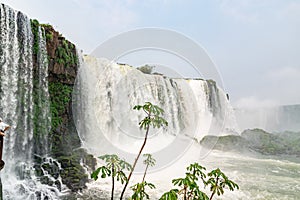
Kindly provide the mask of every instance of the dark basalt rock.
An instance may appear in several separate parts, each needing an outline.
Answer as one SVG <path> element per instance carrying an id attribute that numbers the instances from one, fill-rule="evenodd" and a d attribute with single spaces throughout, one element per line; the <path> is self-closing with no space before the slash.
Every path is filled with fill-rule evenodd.
<path id="1" fill-rule="evenodd" d="M 80 140 L 73 121 L 72 114 L 72 92 L 79 66 L 78 63 L 78 57 L 75 45 L 60 35 L 51 25 L 39 24 L 36 19 L 32 27 L 35 32 L 37 31 L 37 26 L 42 26 L 45 31 L 46 43 L 48 58 L 48 75 L 50 102 L 50 107 L 52 118 L 52 126 L 48 140 L 51 157 L 57 160 L 51 162 L 43 160 L 43 158 L 37 157 L 35 159 L 35 167 L 36 175 L 40 176 L 40 182 L 53 186 L 57 186 L 58 190 L 62 188 L 61 183 L 57 180 L 60 175 L 62 179 L 62 183 L 66 185 L 71 191 L 75 192 L 84 189 L 88 180 L 88 176 L 81 163 L 87 168 L 94 169 L 96 164 L 96 160 L 93 156 L 88 154 L 83 150 L 77 150 L 81 145 Z M 33 53 L 34 69 L 36 68 L 36 51 Z M 54 178 L 54 180 L 50 180 L 43 172 L 44 170 Z M 59 163 L 61 167 L 60 170 Z"/>
<path id="2" fill-rule="evenodd" d="M 49 74 L 49 82 L 59 82 L 64 83 L 69 85 L 73 85 L 75 81 L 77 75 L 78 65 L 78 61 L 76 49 L 75 45 L 67 40 L 63 37 L 56 31 L 55 31 L 51 25 L 42 25 L 45 30 L 47 43 L 46 47 L 47 47 L 49 67 L 48 66 Z"/>

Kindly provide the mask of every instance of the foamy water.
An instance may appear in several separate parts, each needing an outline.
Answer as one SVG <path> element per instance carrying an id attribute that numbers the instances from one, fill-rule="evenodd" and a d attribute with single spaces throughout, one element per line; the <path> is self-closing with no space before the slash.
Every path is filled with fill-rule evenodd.
<path id="1" fill-rule="evenodd" d="M 257 158 L 241 155 L 234 153 L 215 151 L 210 152 L 205 158 L 197 159 L 196 158 L 199 154 L 199 145 L 194 144 L 189 150 L 184 157 L 180 158 L 177 162 L 165 169 L 154 172 L 150 172 L 146 177 L 146 181 L 150 182 L 156 185 L 156 190 L 148 190 L 151 199 L 159 199 L 164 192 L 168 191 L 172 188 L 171 180 L 175 178 L 183 177 L 186 166 L 194 161 L 198 161 L 201 165 L 206 167 L 208 171 L 219 167 L 228 177 L 239 185 L 240 189 L 235 191 L 226 190 L 223 196 L 217 197 L 214 199 L 235 200 L 276 200 L 280 199 L 285 200 L 299 199 L 300 195 L 300 163 L 283 160 L 279 160 L 267 158 Z M 78 198 L 87 198 L 96 199 L 101 197 L 104 199 L 109 197 L 111 187 L 111 183 L 109 179 L 99 179 L 98 181 L 94 181 L 89 184 L 89 189 L 82 193 Z M 141 182 L 142 176 L 136 174 L 130 185 L 132 185 L 137 182 Z M 117 188 L 116 197 L 118 197 L 118 190 L 120 193 L 122 186 L 119 184 Z M 208 188 L 202 190 L 209 194 L 210 194 Z M 127 193 L 129 196 L 131 192 L 129 188 Z"/>

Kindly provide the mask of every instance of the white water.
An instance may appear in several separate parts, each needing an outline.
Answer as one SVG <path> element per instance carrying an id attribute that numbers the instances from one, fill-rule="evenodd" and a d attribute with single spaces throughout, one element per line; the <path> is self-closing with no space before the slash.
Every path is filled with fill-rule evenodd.
<path id="1" fill-rule="evenodd" d="M 166 112 L 165 117 L 170 123 L 168 129 L 162 129 L 151 132 L 151 136 L 146 145 L 144 153 L 152 153 L 157 161 L 157 165 L 149 171 L 146 179 L 156 185 L 158 189 L 149 192 L 152 199 L 157 199 L 166 191 L 172 188 L 171 179 L 184 175 L 185 167 L 190 163 L 197 161 L 209 170 L 220 168 L 233 180 L 239 184 L 240 190 L 232 192 L 226 191 L 222 199 L 241 199 L 245 200 L 249 199 L 278 199 L 279 194 L 281 199 L 296 199 L 300 196 L 299 187 L 300 164 L 276 158 L 257 158 L 248 156 L 205 149 L 195 142 L 194 138 L 199 139 L 208 133 L 219 135 L 237 132 L 235 117 L 225 94 L 208 81 L 198 80 L 170 79 L 161 76 L 144 74 L 127 65 L 119 65 L 104 59 L 97 59 L 90 57 L 85 57 L 77 83 L 78 90 L 80 95 L 74 95 L 77 99 L 72 107 L 75 111 L 75 121 L 85 148 L 96 156 L 107 153 L 109 154 L 116 153 L 131 163 L 135 157 L 134 153 L 141 146 L 143 134 L 136 126 L 144 115 L 132 110 L 133 105 L 149 101 L 153 102 L 164 108 Z M 110 192 L 110 179 L 102 180 L 88 184 L 88 189 L 76 197 L 79 199 L 108 199 Z M 142 180 L 141 173 L 144 168 L 141 163 L 130 185 Z M 123 187 L 119 184 L 116 189 L 116 198 Z M 130 196 L 130 190 L 126 195 Z M 204 190 L 209 193 L 208 189 Z"/>
<path id="2" fill-rule="evenodd" d="M 175 178 L 184 177 L 184 172 L 188 163 L 196 161 L 207 168 L 207 172 L 213 169 L 219 168 L 232 180 L 239 184 L 240 189 L 235 191 L 226 190 L 223 196 L 217 197 L 214 199 L 233 200 L 297 200 L 300 196 L 300 163 L 288 161 L 284 158 L 258 158 L 232 153 L 216 151 L 211 151 L 204 159 L 199 152 L 199 148 L 198 144 L 194 144 L 184 156 L 171 166 L 162 170 L 150 173 L 146 176 L 146 180 L 156 185 L 156 189 L 147 191 L 150 195 L 150 199 L 159 199 L 163 193 L 173 188 L 171 180 Z M 82 194 L 77 196 L 81 200 L 88 199 L 108 199 L 110 194 L 111 184 L 110 179 L 101 179 L 96 182 L 93 182 L 88 185 L 89 189 Z M 142 180 L 142 175 L 135 175 L 134 178 L 129 185 L 131 185 Z M 118 184 L 116 195 L 116 199 L 122 188 L 120 184 Z M 207 188 L 201 187 L 204 192 L 210 194 L 209 189 Z M 129 197 L 131 193 L 129 189 L 127 193 Z M 102 190 L 106 190 L 107 192 L 100 191 L 99 188 Z"/>
<path id="3" fill-rule="evenodd" d="M 236 130 L 236 127 L 232 109 L 224 93 L 212 81 L 198 80 L 172 79 L 158 75 L 147 75 L 134 68 L 127 65 L 119 65 L 104 59 L 96 59 L 92 57 L 85 57 L 84 65 L 81 69 L 77 83 L 78 87 L 82 88 L 75 93 L 80 93 L 73 107 L 75 116 L 76 125 L 80 136 L 83 142 L 83 146 L 95 155 L 101 155 L 107 153 L 117 153 L 125 157 L 130 160 L 133 160 L 143 141 L 144 131 L 139 129 L 138 122 L 144 117 L 144 113 L 133 110 L 134 105 L 140 104 L 149 101 L 162 107 L 165 111 L 164 117 L 169 123 L 168 127 L 150 131 L 145 151 L 154 155 L 158 161 L 155 169 L 164 167 L 175 161 L 188 149 L 194 139 L 199 140 L 205 135 L 210 134 L 218 135 L 231 133 Z M 173 148 L 178 145 L 181 148 Z"/>
<path id="4" fill-rule="evenodd" d="M 96 60 L 88 57 L 85 62 L 88 70 L 83 69 L 76 88 L 82 93 L 73 95 L 80 105 L 75 105 L 75 120 L 82 140 L 85 147 L 96 156 L 106 153 L 117 153 L 131 162 L 135 156 L 134 152 L 140 147 L 144 133 L 137 129 L 137 124 L 144 116 L 131 109 L 135 104 L 150 101 L 158 104 L 166 110 L 165 118 L 170 122 L 168 129 L 161 129 L 152 132 L 145 152 L 151 152 L 157 160 L 157 166 L 149 171 L 147 179 L 156 184 L 159 189 L 151 192 L 151 199 L 157 199 L 163 192 L 171 188 L 171 179 L 182 175 L 187 164 L 196 160 L 209 169 L 220 167 L 226 174 L 240 185 L 241 190 L 236 192 L 225 192 L 225 199 L 278 199 L 278 195 L 283 199 L 296 199 L 300 197 L 299 190 L 299 164 L 283 160 L 254 158 L 228 153 L 206 150 L 193 143 L 194 138 L 198 140 L 208 133 L 217 135 L 231 133 L 237 131 L 234 117 L 231 106 L 226 99 L 226 95 L 211 82 L 200 80 L 169 79 L 161 76 L 154 76 L 146 75 L 126 65 L 117 65 L 104 60 Z M 5 138 L 5 149 L 3 158 L 6 162 L 6 167 L 0 172 L 3 185 L 4 199 L 59 199 L 63 193 L 59 189 L 64 190 L 60 177 L 52 177 L 46 169 L 41 167 L 42 172 L 46 178 L 53 182 L 52 186 L 42 184 L 39 177 L 35 175 L 36 168 L 32 157 L 41 157 L 44 165 L 55 165 L 58 172 L 61 168 L 60 164 L 53 159 L 47 157 L 47 143 L 46 136 L 50 125 L 47 77 L 47 62 L 43 29 L 39 30 L 40 38 L 38 60 L 38 103 L 34 104 L 33 96 L 34 86 L 33 82 L 32 35 L 28 18 L 22 14 L 16 12 L 6 6 L 0 5 L 0 23 L 1 27 L 0 40 L 0 84 L 1 88 L 0 99 L 0 114 L 12 127 Z M 108 199 L 100 189 L 110 190 L 109 180 L 89 183 L 89 187 L 79 199 L 98 198 Z M 38 116 L 41 123 L 33 124 L 36 108 L 42 108 Z M 34 127 L 39 128 L 40 137 L 38 141 L 33 141 Z M 136 176 L 133 182 L 140 181 L 141 176 Z M 144 166 L 140 165 L 138 171 L 142 171 Z"/>
<path id="5" fill-rule="evenodd" d="M 0 84 L 1 88 L 0 97 L 0 115 L 6 123 L 10 124 L 11 128 L 7 133 L 4 139 L 4 144 L 3 159 L 6 163 L 4 168 L 1 172 L 1 177 L 3 188 L 3 199 L 10 199 L 15 200 L 22 199 L 57 199 L 59 194 L 61 193 L 57 187 L 57 184 L 62 187 L 59 177 L 55 179 L 55 185 L 51 186 L 45 185 L 39 181 L 41 177 L 36 176 L 35 171 L 37 167 L 40 167 L 44 176 L 51 180 L 50 175 L 43 169 L 42 164 L 56 163 L 54 159 L 47 158 L 47 138 L 50 127 L 50 122 L 48 84 L 48 67 L 45 37 L 44 32 L 41 28 L 38 30 L 39 38 L 39 50 L 37 56 L 37 69 L 33 69 L 33 36 L 31 29 L 30 21 L 26 16 L 19 12 L 15 11 L 7 6 L 0 4 L 0 72 Z M 42 159 L 41 166 L 36 166 L 33 158 Z M 35 70 L 38 77 L 34 77 L 34 70 Z M 37 135 L 34 141 L 34 130 Z M 36 95 L 36 102 L 34 102 L 34 95 Z M 35 84 L 33 80 L 38 80 Z"/>

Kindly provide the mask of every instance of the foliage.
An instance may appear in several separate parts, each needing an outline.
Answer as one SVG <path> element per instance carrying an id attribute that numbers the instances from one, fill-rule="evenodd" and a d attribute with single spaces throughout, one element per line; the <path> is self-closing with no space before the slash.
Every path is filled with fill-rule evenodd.
<path id="1" fill-rule="evenodd" d="M 145 191 L 145 187 L 147 186 L 151 189 L 155 189 L 155 185 L 151 183 L 148 183 L 144 181 L 142 183 L 138 183 L 132 186 L 131 188 L 134 192 L 131 198 L 131 200 L 141 200 L 145 198 L 146 199 L 150 199 L 148 194 Z"/>
<path id="2" fill-rule="evenodd" d="M 53 26 L 49 24 L 40 24 L 42 27 L 47 28 L 53 29 Z"/>
<path id="3" fill-rule="evenodd" d="M 36 56 L 38 54 L 39 50 L 39 32 L 38 34 L 39 25 L 40 25 L 38 21 L 39 20 L 33 19 L 30 20 L 31 24 L 31 28 L 33 35 L 33 54 Z"/>
<path id="4" fill-rule="evenodd" d="M 117 181 L 120 181 L 122 185 L 123 184 L 128 181 L 127 177 L 123 171 L 124 170 L 131 170 L 131 165 L 124 160 L 120 159 L 117 155 L 113 154 L 111 155 L 105 154 L 107 155 L 100 156 L 99 159 L 101 159 L 105 161 L 106 165 L 104 165 L 98 168 L 94 171 L 92 172 L 91 177 L 92 178 L 95 180 L 99 179 L 98 178 L 98 175 L 101 174 L 101 178 L 112 177 L 112 184 L 111 199 L 113 199 L 114 193 L 114 180 L 116 176 Z"/>
<path id="5" fill-rule="evenodd" d="M 47 33 L 46 36 L 46 40 L 49 41 L 53 40 L 53 35 L 51 33 Z"/>
<path id="6" fill-rule="evenodd" d="M 53 40 L 53 33 L 49 31 L 46 30 L 53 30 L 53 29 L 52 25 L 48 24 L 40 24 L 40 26 L 44 28 L 46 32 L 46 40 L 49 41 Z"/>
<path id="7" fill-rule="evenodd" d="M 146 64 L 146 65 L 139 67 L 137 69 L 146 74 L 151 74 L 153 70 L 155 67 L 156 66 L 151 66 Z"/>
<path id="8" fill-rule="evenodd" d="M 153 103 L 147 102 L 143 105 L 137 105 L 132 109 L 140 110 L 142 109 L 147 115 L 147 117 L 146 117 L 141 121 L 139 123 L 140 128 L 143 129 L 147 130 L 152 124 L 153 128 L 159 128 L 162 126 L 168 126 L 168 122 L 163 118 L 159 116 L 163 114 L 164 114 L 164 110 L 156 105 L 151 104 Z"/>
<path id="9" fill-rule="evenodd" d="M 177 189 L 171 189 L 171 190 L 163 194 L 159 200 L 177 200 L 178 198 L 177 193 L 180 191 Z"/>
<path id="10" fill-rule="evenodd" d="M 155 166 L 155 164 L 156 160 L 153 158 L 151 154 L 144 154 L 143 156 L 147 158 L 143 161 L 143 165 L 144 164 L 148 166 Z"/>
<path id="11" fill-rule="evenodd" d="M 155 188 L 154 184 L 148 183 L 145 181 L 145 177 L 149 166 L 154 166 L 156 161 L 152 156 L 151 154 L 144 154 L 143 156 L 147 158 L 142 163 L 146 165 L 146 167 L 144 173 L 143 178 L 141 183 L 137 183 L 137 184 L 131 187 L 131 188 L 134 192 L 133 196 L 132 194 L 132 199 L 137 200 L 135 199 L 139 200 L 144 198 L 149 199 L 149 195 L 145 192 L 145 186 L 147 186 L 151 189 L 153 189 Z"/>
<path id="12" fill-rule="evenodd" d="M 39 154 L 46 151 L 47 147 L 45 149 L 44 142 L 46 139 L 48 132 L 50 128 L 50 118 L 45 119 L 41 123 L 41 115 L 48 112 L 45 110 L 49 109 L 48 104 L 49 103 L 48 98 L 48 94 L 43 91 L 42 85 L 39 80 L 39 68 L 37 65 L 37 61 L 40 53 L 40 47 L 39 43 L 44 38 L 40 38 L 39 31 L 40 23 L 35 19 L 30 20 L 31 30 L 33 35 L 32 48 L 32 57 L 34 66 L 33 67 L 33 81 L 32 79 L 33 86 L 32 90 L 33 110 L 33 123 L 34 145 L 34 151 L 35 153 L 39 152 Z M 20 89 L 20 93 L 25 92 L 22 87 L 18 87 L 22 89 Z M 21 100 L 23 102 L 26 100 L 22 97 Z M 24 81 L 23 83 L 18 84 L 23 85 L 26 83 Z"/>
<path id="13" fill-rule="evenodd" d="M 228 177 L 218 168 L 216 169 L 211 171 L 208 175 L 210 177 L 207 182 L 208 185 L 210 185 L 210 189 L 212 192 L 210 199 L 212 199 L 215 194 L 216 194 L 219 196 L 224 193 L 224 188 L 227 187 L 232 191 L 236 188 L 237 189 L 239 189 L 239 186 L 234 182 L 228 179 Z"/>
<path id="14" fill-rule="evenodd" d="M 160 200 L 176 200 L 180 198 L 187 200 L 191 200 L 195 199 L 200 200 L 206 200 L 210 199 L 211 200 L 216 193 L 219 195 L 223 194 L 225 187 L 228 187 L 232 192 L 235 188 L 239 189 L 238 185 L 232 181 L 228 179 L 228 178 L 219 168 L 210 172 L 206 175 L 204 172 L 206 169 L 197 163 L 194 163 L 187 167 L 186 176 L 183 178 L 173 179 L 172 182 L 174 186 L 178 186 L 180 189 L 173 189 L 165 193 L 161 196 Z M 210 189 L 212 193 L 209 199 L 208 195 L 201 191 L 199 187 L 199 181 L 201 181 L 204 187 L 210 185 Z M 211 177 L 206 181 L 206 176 Z"/>
<path id="15" fill-rule="evenodd" d="M 110 155 L 107 154 L 99 157 L 98 158 L 105 161 L 106 163 L 106 165 L 100 167 L 94 171 L 91 175 L 91 177 L 95 180 L 99 179 L 98 178 L 99 173 L 101 172 L 101 178 L 105 178 L 110 176 L 117 177 L 118 182 L 120 180 L 122 184 L 126 181 L 127 181 L 127 178 L 124 172 L 123 171 L 124 169 L 129 170 L 131 169 L 131 165 L 124 160 L 121 160 L 118 156 L 114 154 Z M 114 171 L 114 174 L 112 174 L 112 171 Z"/>
<path id="16" fill-rule="evenodd" d="M 206 183 L 205 180 L 206 176 L 204 172 L 202 171 L 206 170 L 206 169 L 197 163 L 194 163 L 187 167 L 186 177 L 183 178 L 173 179 L 172 182 L 174 186 L 178 186 L 182 188 L 178 192 L 178 196 L 183 196 L 184 199 L 189 200 L 187 199 L 192 199 L 207 200 L 208 196 L 203 192 L 199 189 L 199 186 L 197 182 L 200 178 L 205 186 Z"/>
<path id="17" fill-rule="evenodd" d="M 51 119 L 52 125 L 52 129 L 54 130 L 62 123 L 63 119 L 62 118 L 62 114 L 66 112 L 65 111 L 71 99 L 72 87 L 58 82 L 49 82 L 49 86 L 50 104 Z"/>
<path id="18" fill-rule="evenodd" d="M 137 163 L 142 152 L 146 144 L 150 126 L 153 126 L 153 128 L 159 128 L 163 126 L 167 126 L 168 122 L 163 118 L 159 115 L 163 115 L 164 111 L 163 109 L 149 102 L 147 102 L 143 105 L 138 105 L 134 106 L 133 110 L 141 110 L 141 109 L 146 113 L 146 117 L 142 120 L 139 123 L 140 128 L 146 130 L 144 141 L 136 158 L 132 166 L 132 168 L 130 172 L 128 177 L 128 181 L 126 182 L 121 194 L 120 199 L 122 200 L 123 197 L 130 179 Z"/>
<path id="19" fill-rule="evenodd" d="M 78 60 L 78 59 L 75 52 L 75 46 L 67 41 L 68 40 L 62 39 L 60 46 L 58 46 L 55 52 L 56 56 L 56 62 L 60 64 L 62 64 L 66 66 L 72 66 L 77 64 Z"/>
<path id="20" fill-rule="evenodd" d="M 270 133 L 260 129 L 249 129 L 244 131 L 239 135 L 215 136 L 206 136 L 201 139 L 200 144 L 206 147 L 212 147 L 212 145 L 214 149 L 225 151 L 239 151 L 237 152 L 246 151 L 255 152 L 266 155 L 300 155 L 300 134 L 296 132 L 271 133 Z"/>
<path id="21" fill-rule="evenodd" d="M 185 177 L 174 179 L 171 181 L 176 188 L 164 193 L 160 198 L 160 200 L 176 200 L 180 199 L 189 200 L 211 200 L 215 194 L 220 195 L 224 193 L 224 189 L 229 188 L 230 190 L 239 189 L 239 186 L 228 178 L 219 168 L 213 170 L 207 174 L 205 172 L 206 168 L 196 163 L 194 163 L 189 165 L 186 169 Z M 114 178 L 116 177 L 118 181 L 125 185 L 120 196 L 120 200 L 122 199 L 135 167 L 146 143 L 150 125 L 154 128 L 159 128 L 168 125 L 168 122 L 160 116 L 164 113 L 163 109 L 147 101 L 144 105 L 137 105 L 132 109 L 138 110 L 142 110 L 146 113 L 146 117 L 142 120 L 139 123 L 140 128 L 146 130 L 144 142 L 134 162 L 132 168 L 126 161 L 122 160 L 116 155 L 107 155 L 98 157 L 107 163 L 100 167 L 91 174 L 91 178 L 97 181 L 99 174 L 101 178 L 112 177 L 112 188 L 111 199 L 113 199 L 114 193 Z M 131 200 L 135 200 L 150 199 L 149 195 L 146 191 L 146 186 L 150 189 L 155 189 L 155 185 L 144 180 L 149 166 L 154 166 L 156 161 L 151 154 L 144 154 L 145 159 L 143 162 L 146 166 L 142 182 L 129 187 L 134 191 L 130 199 Z M 200 190 L 200 185 L 202 183 L 203 187 L 210 186 L 210 190 L 212 193 L 210 197 Z M 130 170 L 128 178 L 123 171 L 125 169 Z M 207 176 L 209 180 L 206 180 Z"/>
<path id="22" fill-rule="evenodd" d="M 142 182 L 146 181 L 145 180 L 145 177 L 149 166 L 155 166 L 155 162 L 157 161 L 153 158 L 151 154 L 144 154 L 143 156 L 147 158 L 143 161 L 143 164 L 147 165 L 146 166 L 144 173 Z"/>

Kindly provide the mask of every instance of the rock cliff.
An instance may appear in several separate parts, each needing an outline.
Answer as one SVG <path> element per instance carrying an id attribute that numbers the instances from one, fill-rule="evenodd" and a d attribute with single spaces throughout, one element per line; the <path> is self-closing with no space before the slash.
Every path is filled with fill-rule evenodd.
<path id="1" fill-rule="evenodd" d="M 62 182 L 73 191 L 81 190 L 86 187 L 85 185 L 88 180 L 88 176 L 80 163 L 84 163 L 87 167 L 93 169 L 95 165 L 95 160 L 92 155 L 88 155 L 83 149 L 80 149 L 81 144 L 72 117 L 72 93 L 74 84 L 79 66 L 77 53 L 75 45 L 65 38 L 50 25 L 46 24 L 41 24 L 36 20 L 31 20 L 32 31 L 34 36 L 34 47 L 38 39 L 36 36 L 36 31 L 38 26 L 43 27 L 46 39 L 46 43 L 48 58 L 48 81 L 50 101 L 51 123 L 51 129 L 48 141 L 51 156 L 56 159 L 61 164 L 62 170 L 58 172 L 62 178 Z M 45 166 L 42 168 L 51 174 L 57 171 L 53 169 L 55 165 L 51 166 Z M 34 70 L 36 67 L 36 51 L 33 55 L 34 65 Z M 43 182 L 47 184 L 47 178 Z M 40 170 L 38 166 L 36 171 Z"/>

